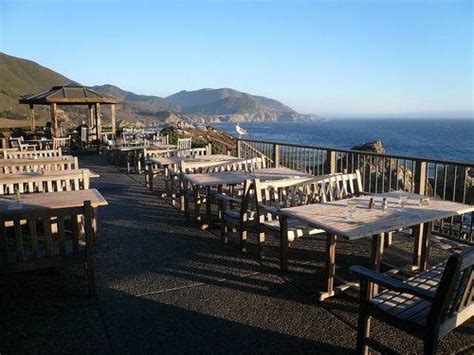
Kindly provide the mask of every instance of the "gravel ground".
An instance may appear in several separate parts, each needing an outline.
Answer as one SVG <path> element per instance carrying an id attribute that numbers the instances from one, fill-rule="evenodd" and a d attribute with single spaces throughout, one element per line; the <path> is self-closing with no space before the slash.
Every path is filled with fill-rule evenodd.
<path id="1" fill-rule="evenodd" d="M 324 239 L 319 237 L 298 241 L 290 250 L 290 271 L 283 275 L 278 272 L 278 242 L 270 237 L 265 250 L 266 258 L 258 263 L 252 243 L 248 255 L 238 252 L 236 236 L 226 245 L 220 243 L 217 231 L 200 231 L 157 193 L 151 194 L 143 185 L 143 175 L 124 175 L 95 155 L 80 157 L 80 166 L 93 169 L 102 176 L 91 184 L 100 191 L 110 204 L 101 210 L 102 235 L 96 246 L 98 305 L 89 300 L 83 267 L 68 267 L 61 270 L 30 273 L 0 278 L 1 300 L 0 325 L 0 354 L 29 352 L 42 353 L 257 353 L 284 353 L 297 352 L 320 353 L 351 353 L 355 346 L 357 315 L 357 291 L 351 290 L 321 303 L 317 301 L 317 292 L 324 285 Z M 423 347 L 419 340 L 378 322 L 374 322 L 373 332 L 378 339 L 400 353 L 420 353 Z M 349 279 L 349 265 L 366 264 L 370 246 L 367 242 L 359 243 L 341 241 L 338 245 L 338 273 Z M 450 334 L 442 341 L 440 353 L 468 353 L 474 349 L 474 324 L 472 320 Z M 408 236 L 400 235 L 395 238 L 395 244 L 387 250 L 386 259 L 393 263 L 409 262 L 411 246 Z M 433 262 L 446 257 L 446 252 L 437 251 L 432 253 Z"/>

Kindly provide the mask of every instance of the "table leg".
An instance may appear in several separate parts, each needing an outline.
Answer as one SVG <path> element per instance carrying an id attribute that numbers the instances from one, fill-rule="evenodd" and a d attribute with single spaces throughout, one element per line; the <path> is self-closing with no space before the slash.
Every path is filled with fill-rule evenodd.
<path id="1" fill-rule="evenodd" d="M 206 218 L 208 226 L 209 230 L 210 229 L 212 220 L 211 203 L 211 188 L 209 185 L 206 189 Z"/>
<path id="2" fill-rule="evenodd" d="M 200 217 L 200 211 L 199 194 L 199 186 L 193 186 L 194 198 L 194 213 L 195 221 L 199 221 Z"/>
<path id="3" fill-rule="evenodd" d="M 219 219 L 217 220 L 222 221 L 222 214 L 223 204 L 222 200 L 219 199 L 217 205 L 218 212 L 217 210 L 218 218 Z M 218 185 L 217 187 L 217 191 L 219 194 L 222 193 L 223 187 L 222 185 Z"/>
<path id="4" fill-rule="evenodd" d="M 336 235 L 328 233 L 327 235 L 326 248 L 326 273 L 327 281 L 326 291 L 321 293 L 319 299 L 321 302 L 328 298 L 333 296 L 335 294 L 334 289 L 335 272 L 336 264 L 336 239 L 337 239 Z"/>
<path id="5" fill-rule="evenodd" d="M 412 235 L 414 239 L 413 261 L 412 264 L 412 271 L 419 269 L 421 265 L 422 246 L 423 240 L 424 226 L 425 225 L 421 224 L 412 227 Z"/>
<path id="6" fill-rule="evenodd" d="M 432 226 L 432 222 L 427 222 L 424 226 L 422 242 L 421 246 L 421 250 L 420 267 L 422 271 L 426 270 L 428 268 L 429 260 L 430 245 L 431 239 Z"/>
<path id="7" fill-rule="evenodd" d="M 380 272 L 381 265 L 381 261 L 383 256 L 384 248 L 384 233 L 379 233 L 381 234 L 376 234 L 372 236 L 372 247 L 371 262 L 374 272 Z M 375 295 L 378 291 L 378 285 L 372 283 L 371 290 L 371 296 Z"/>

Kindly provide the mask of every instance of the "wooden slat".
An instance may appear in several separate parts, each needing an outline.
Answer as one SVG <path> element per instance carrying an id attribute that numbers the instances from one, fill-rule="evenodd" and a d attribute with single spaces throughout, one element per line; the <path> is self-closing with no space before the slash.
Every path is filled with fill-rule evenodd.
<path id="1" fill-rule="evenodd" d="M 52 226 L 50 217 L 45 217 L 44 219 L 43 217 L 44 230 L 43 241 L 44 239 L 45 256 L 47 257 L 51 257 L 52 255 Z"/>
<path id="2" fill-rule="evenodd" d="M 38 258 L 39 253 L 38 252 L 38 243 L 37 230 L 36 221 L 35 219 L 31 219 L 29 220 L 28 221 L 28 227 L 30 236 L 31 254 L 30 254 L 32 259 L 34 259 Z"/>
<path id="3" fill-rule="evenodd" d="M 57 220 L 57 224 L 58 234 L 57 232 L 58 237 L 59 253 L 64 256 L 66 255 L 66 242 L 65 235 L 64 222 L 64 218 L 63 216 L 59 216 Z"/>
<path id="4" fill-rule="evenodd" d="M 20 262 L 24 260 L 24 252 L 23 237 L 21 225 L 21 221 L 19 220 L 15 220 L 14 223 L 15 244 L 16 248 L 16 260 Z"/>

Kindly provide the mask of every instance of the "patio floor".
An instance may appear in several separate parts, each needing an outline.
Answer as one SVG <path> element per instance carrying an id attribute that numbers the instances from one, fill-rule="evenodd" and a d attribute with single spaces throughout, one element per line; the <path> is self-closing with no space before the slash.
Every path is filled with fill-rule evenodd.
<path id="1" fill-rule="evenodd" d="M 37 272 L 0 278 L 1 297 L 0 322 L 0 354 L 23 352 L 60 353 L 176 353 L 273 352 L 348 353 L 355 347 L 357 315 L 357 291 L 346 292 L 322 303 L 317 301 L 317 291 L 324 283 L 324 238 L 317 237 L 300 241 L 290 251 L 290 271 L 284 275 L 278 273 L 277 240 L 270 240 L 264 261 L 258 262 L 252 249 L 246 256 L 237 250 L 237 238 L 228 245 L 221 244 L 217 234 L 199 230 L 166 200 L 145 189 L 143 175 L 125 175 L 98 156 L 80 157 L 80 166 L 92 169 L 102 176 L 92 181 L 92 186 L 98 189 L 110 204 L 101 210 L 102 234 L 96 248 L 98 305 L 89 300 L 84 272 L 81 267 L 69 267 L 59 271 Z M 372 332 L 386 345 L 401 353 L 422 352 L 422 344 L 416 338 L 375 321 Z M 468 353 L 474 350 L 474 324 L 473 319 L 447 336 L 441 343 L 440 353 Z M 350 265 L 367 263 L 370 247 L 368 243 L 346 243 L 341 240 L 338 250 L 339 272 L 350 278 L 347 270 Z M 409 260 L 410 240 L 401 236 L 387 252 L 387 258 L 397 262 L 405 258 Z M 442 252 L 433 253 L 434 259 L 443 257 Z"/>

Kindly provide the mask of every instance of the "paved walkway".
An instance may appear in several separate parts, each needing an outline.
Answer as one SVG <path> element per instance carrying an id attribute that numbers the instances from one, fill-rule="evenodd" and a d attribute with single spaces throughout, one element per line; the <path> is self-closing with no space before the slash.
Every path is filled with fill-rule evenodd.
<path id="1" fill-rule="evenodd" d="M 70 267 L 58 272 L 41 272 L 0 279 L 1 296 L 0 321 L 0 354 L 30 351 L 35 352 L 148 353 L 301 352 L 348 353 L 354 348 L 357 313 L 356 293 L 340 295 L 322 304 L 315 300 L 315 291 L 323 282 L 323 241 L 317 239 L 306 241 L 292 251 L 290 273 L 281 276 L 277 270 L 276 241 L 270 242 L 267 260 L 259 264 L 253 255 L 243 255 L 234 247 L 222 244 L 215 235 L 197 229 L 164 200 L 146 190 L 143 185 L 143 176 L 124 175 L 98 157 L 83 157 L 79 165 L 93 169 L 102 176 L 92 182 L 111 204 L 102 210 L 102 237 L 96 249 L 98 305 L 88 300 L 84 274 L 81 268 Z M 421 342 L 377 322 L 373 330 L 386 344 L 401 352 L 421 351 Z M 442 351 L 465 351 L 473 342 L 474 326 L 472 321 L 443 340 Z M 367 250 L 354 250 L 354 245 L 341 243 L 341 264 L 364 263 Z"/>

